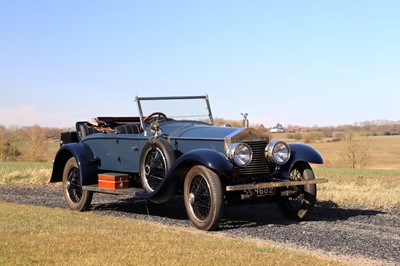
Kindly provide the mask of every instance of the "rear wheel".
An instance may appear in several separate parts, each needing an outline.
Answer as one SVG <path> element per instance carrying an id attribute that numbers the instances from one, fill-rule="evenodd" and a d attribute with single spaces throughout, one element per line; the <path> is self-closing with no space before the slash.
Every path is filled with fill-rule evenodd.
<path id="1" fill-rule="evenodd" d="M 89 208 L 92 199 L 93 193 L 89 191 L 84 191 L 80 183 L 80 173 L 76 159 L 72 156 L 67 162 L 64 168 L 63 175 L 63 190 L 64 198 L 70 209 L 79 211 L 83 211 Z"/>
<path id="2" fill-rule="evenodd" d="M 315 184 L 310 185 L 304 185 L 291 187 L 289 191 L 288 196 L 280 196 L 277 203 L 279 208 L 284 215 L 289 218 L 294 219 L 298 219 L 302 220 L 307 218 L 311 213 L 314 207 L 316 200 L 317 189 Z M 294 166 L 290 173 L 290 180 L 306 180 L 315 179 L 314 174 L 309 164 L 305 163 L 299 163 Z"/>
<path id="3" fill-rule="evenodd" d="M 194 166 L 187 174 L 184 183 L 184 199 L 187 215 L 194 226 L 199 229 L 208 231 L 215 230 L 218 226 L 223 213 L 223 196 L 222 189 L 219 177 L 216 173 L 204 166 Z"/>

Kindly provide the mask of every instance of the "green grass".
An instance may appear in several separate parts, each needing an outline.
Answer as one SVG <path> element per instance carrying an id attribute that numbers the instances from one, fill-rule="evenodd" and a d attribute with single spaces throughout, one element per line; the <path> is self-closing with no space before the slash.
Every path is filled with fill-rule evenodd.
<path id="1" fill-rule="evenodd" d="M 50 179 L 51 174 L 52 170 L 52 163 L 46 162 L 0 162 L 0 184 L 17 183 L 34 183 L 43 184 L 47 183 Z"/>
<path id="2" fill-rule="evenodd" d="M 339 265 L 340 261 L 335 261 L 295 250 L 279 247 L 265 242 L 231 238 L 215 233 L 207 233 L 135 220 L 108 216 L 101 216 L 90 213 L 81 213 L 63 210 L 20 205 L 0 202 L 0 265 L 29 265 L 33 264 L 50 265 Z"/>

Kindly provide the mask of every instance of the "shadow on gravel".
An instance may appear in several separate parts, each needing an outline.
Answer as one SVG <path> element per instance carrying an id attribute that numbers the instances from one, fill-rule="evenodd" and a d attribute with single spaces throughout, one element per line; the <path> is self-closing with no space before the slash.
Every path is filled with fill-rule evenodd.
<path id="1" fill-rule="evenodd" d="M 121 212 L 126 214 L 137 215 L 145 215 L 154 216 L 172 219 L 177 220 L 188 220 L 184 206 L 183 199 L 177 198 L 179 197 L 174 197 L 169 201 L 163 204 L 155 204 L 146 200 L 131 198 L 133 199 L 123 199 L 112 202 L 92 204 L 91 210 L 93 211 L 106 212 L 110 211 L 115 212 Z"/>
<path id="2" fill-rule="evenodd" d="M 375 216 L 381 214 L 385 214 L 385 212 L 377 210 L 354 209 L 350 208 L 345 208 L 339 207 L 336 203 L 329 201 L 324 201 L 315 206 L 313 215 L 311 216 L 309 220 L 316 221 L 336 221 L 347 220 L 354 217 L 363 216 L 369 216 L 367 217 Z"/>
<path id="3" fill-rule="evenodd" d="M 302 221 L 289 219 L 282 215 L 276 204 L 254 205 L 234 207 L 228 208 L 225 213 L 224 219 L 221 223 L 221 229 L 225 230 L 248 227 L 277 226 L 287 226 L 295 224 L 307 222 L 307 221 L 314 222 L 322 221 L 327 222 L 332 222 L 348 220 L 354 217 L 363 216 L 370 217 L 385 213 L 385 212 L 374 210 L 353 209 L 337 207 L 339 206 L 330 202 L 322 202 L 315 206 L 313 213 L 306 221 Z"/>
<path id="4" fill-rule="evenodd" d="M 149 216 L 153 217 L 166 218 L 179 221 L 188 220 L 182 197 L 174 197 L 169 201 L 160 205 L 151 203 L 146 200 L 131 198 L 118 199 L 116 198 L 112 201 L 99 201 L 92 204 L 91 210 L 98 213 L 107 214 L 111 212 L 115 215 L 135 217 L 136 216 Z M 220 226 L 221 231 L 242 228 L 254 228 L 266 226 L 288 226 L 300 223 L 303 221 L 289 219 L 282 215 L 276 204 L 270 204 L 243 205 L 235 206 L 226 207 Z M 381 214 L 385 212 L 374 210 L 353 209 L 338 207 L 334 202 L 319 202 L 315 207 L 313 213 L 307 221 L 314 222 L 322 221 L 327 222 L 344 221 L 354 217 L 363 216 L 371 217 Z"/>

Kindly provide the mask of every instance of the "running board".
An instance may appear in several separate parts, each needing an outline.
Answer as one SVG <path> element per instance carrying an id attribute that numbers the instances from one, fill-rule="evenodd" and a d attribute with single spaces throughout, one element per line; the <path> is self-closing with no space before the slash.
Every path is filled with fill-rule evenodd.
<path id="1" fill-rule="evenodd" d="M 319 179 L 302 180 L 286 181 L 282 181 L 268 182 L 262 183 L 242 184 L 238 185 L 226 186 L 226 191 L 234 191 L 247 190 L 263 188 L 269 188 L 286 187 L 303 185 L 307 185 L 325 183 L 329 180 L 322 178 Z"/>
<path id="2" fill-rule="evenodd" d="M 136 193 L 141 193 L 145 192 L 145 190 L 141 188 L 125 188 L 115 189 L 99 188 L 97 184 L 93 185 L 87 185 L 82 187 L 83 190 L 88 191 L 99 193 L 111 194 L 118 195 L 125 195 L 136 196 Z"/>

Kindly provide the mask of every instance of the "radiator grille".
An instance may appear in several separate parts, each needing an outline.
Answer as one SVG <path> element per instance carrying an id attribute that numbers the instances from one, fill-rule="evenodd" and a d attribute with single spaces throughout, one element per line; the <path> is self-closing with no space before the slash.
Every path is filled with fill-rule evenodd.
<path id="1" fill-rule="evenodd" d="M 242 176 L 243 175 L 266 175 L 271 173 L 271 167 L 268 163 L 265 157 L 265 147 L 267 146 L 268 142 L 269 141 L 255 141 L 253 142 L 246 142 L 251 148 L 253 152 L 253 159 L 251 163 L 246 167 L 240 167 L 236 166 L 236 170 L 238 174 L 238 175 Z"/>

